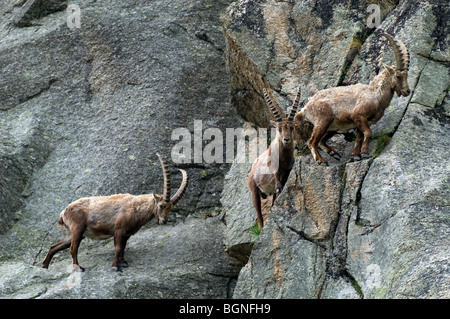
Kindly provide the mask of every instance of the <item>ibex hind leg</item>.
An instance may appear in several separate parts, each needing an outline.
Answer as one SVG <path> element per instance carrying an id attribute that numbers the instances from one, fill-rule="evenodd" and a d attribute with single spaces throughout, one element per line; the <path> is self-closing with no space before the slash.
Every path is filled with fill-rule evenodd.
<path id="1" fill-rule="evenodd" d="M 364 137 L 362 132 L 358 129 L 356 129 L 356 136 L 355 145 L 352 152 L 352 157 L 350 161 L 357 161 L 361 160 L 361 150 L 362 142 Z"/>
<path id="2" fill-rule="evenodd" d="M 252 203 L 255 209 L 257 214 L 257 218 L 256 218 L 259 228 L 262 229 L 263 225 L 263 220 L 261 204 L 261 196 L 262 194 L 256 184 L 252 181 L 250 183 L 249 181 L 249 186 L 252 196 Z M 266 198 L 268 197 L 264 194 Z"/>
<path id="3" fill-rule="evenodd" d="M 62 240 L 55 244 L 51 246 L 47 255 L 42 265 L 43 268 L 48 268 L 51 261 L 54 255 L 58 252 L 65 249 L 69 248 L 71 245 L 71 238 L 70 234 L 67 234 Z"/>

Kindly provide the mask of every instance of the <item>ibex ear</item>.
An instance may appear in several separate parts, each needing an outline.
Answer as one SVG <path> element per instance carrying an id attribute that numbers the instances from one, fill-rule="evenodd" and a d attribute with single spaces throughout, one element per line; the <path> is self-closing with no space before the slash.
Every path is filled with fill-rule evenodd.
<path id="1" fill-rule="evenodd" d="M 271 120 L 270 121 L 271 125 L 276 128 L 278 127 L 278 122 Z"/>
<path id="2" fill-rule="evenodd" d="M 387 69 L 390 74 L 395 74 L 395 70 L 394 68 L 384 64 L 385 65 L 383 65 L 385 69 Z"/>

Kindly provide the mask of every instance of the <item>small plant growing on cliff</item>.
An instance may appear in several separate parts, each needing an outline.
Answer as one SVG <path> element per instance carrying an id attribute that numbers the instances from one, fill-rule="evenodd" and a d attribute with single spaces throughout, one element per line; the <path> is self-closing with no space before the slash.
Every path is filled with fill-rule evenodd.
<path id="1" fill-rule="evenodd" d="M 261 229 L 257 222 L 255 222 L 250 228 L 250 233 L 258 237 L 260 235 Z"/>
<path id="2" fill-rule="evenodd" d="M 389 143 L 391 139 L 391 136 L 388 134 L 382 134 L 384 135 L 380 135 L 376 140 L 376 144 L 375 149 L 373 153 L 374 158 L 375 157 L 379 156 L 384 149 Z"/>
<path id="3" fill-rule="evenodd" d="M 360 37 L 356 35 L 354 36 L 353 37 L 352 42 L 350 48 L 351 49 L 355 49 L 359 51 L 362 45 L 365 40 L 365 39 Z"/>

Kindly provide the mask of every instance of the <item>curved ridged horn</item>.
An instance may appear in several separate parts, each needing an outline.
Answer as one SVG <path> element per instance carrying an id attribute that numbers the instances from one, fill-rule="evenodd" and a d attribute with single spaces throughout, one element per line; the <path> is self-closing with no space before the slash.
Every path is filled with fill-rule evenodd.
<path id="1" fill-rule="evenodd" d="M 297 93 L 297 94 L 294 101 L 289 115 L 287 119 L 290 123 L 291 122 L 293 121 L 299 105 L 300 95 L 301 97 L 301 90 L 299 86 Z"/>
<path id="2" fill-rule="evenodd" d="M 188 179 L 186 171 L 182 169 L 180 169 L 178 170 L 182 173 L 183 179 L 182 177 L 182 182 L 179 188 L 172 198 L 171 199 L 172 205 L 175 205 L 181 198 L 185 192 L 188 184 Z"/>
<path id="3" fill-rule="evenodd" d="M 402 55 L 403 57 L 404 69 L 409 70 L 410 58 L 410 56 L 407 48 L 403 41 L 399 40 L 397 40 L 399 43 L 401 47 Z"/>
<path id="4" fill-rule="evenodd" d="M 164 185 L 163 198 L 164 202 L 168 202 L 170 201 L 171 187 L 171 177 L 167 162 L 157 153 L 156 155 L 157 155 L 160 161 L 163 173 Z"/>
<path id="5" fill-rule="evenodd" d="M 390 35 L 386 33 L 381 33 L 381 35 L 385 37 L 389 42 L 393 48 L 396 59 L 397 65 L 397 69 L 401 71 L 410 69 L 409 68 L 409 53 L 406 46 L 401 40 L 395 39 Z"/>
<path id="6" fill-rule="evenodd" d="M 282 122 L 282 118 L 276 108 L 273 104 L 273 103 L 268 94 L 266 89 L 264 88 L 263 89 L 264 98 L 265 98 L 267 104 L 272 112 L 277 122 Z"/>

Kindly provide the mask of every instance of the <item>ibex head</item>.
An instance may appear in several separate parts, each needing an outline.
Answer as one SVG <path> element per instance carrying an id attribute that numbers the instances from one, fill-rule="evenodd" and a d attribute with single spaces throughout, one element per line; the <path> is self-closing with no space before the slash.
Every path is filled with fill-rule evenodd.
<path id="1" fill-rule="evenodd" d="M 185 170 L 179 169 L 183 177 L 182 182 L 179 188 L 175 194 L 171 198 L 171 179 L 170 172 L 168 168 L 168 165 L 162 157 L 158 153 L 157 155 L 161 164 L 163 173 L 164 183 L 164 188 L 163 195 L 154 195 L 155 199 L 157 203 L 157 209 L 155 218 L 157 224 L 165 224 L 167 221 L 169 213 L 173 207 L 183 195 L 187 187 L 188 181 L 187 174 Z"/>
<path id="2" fill-rule="evenodd" d="M 392 77 L 392 84 L 391 89 L 395 91 L 398 96 L 408 96 L 410 93 L 410 91 L 407 79 L 408 79 L 409 61 L 409 53 L 405 44 L 401 40 L 395 39 L 387 33 L 381 33 L 389 42 L 393 48 L 396 59 L 396 66 L 385 66 L 388 71 Z"/>
<path id="3" fill-rule="evenodd" d="M 293 138 L 293 132 L 296 124 L 294 120 L 295 115 L 299 104 L 300 94 L 300 88 L 299 88 L 295 99 L 292 106 L 290 113 L 284 117 L 281 116 L 274 105 L 266 89 L 264 87 L 263 91 L 266 102 L 276 120 L 275 121 L 271 120 L 271 124 L 277 129 L 277 137 L 281 142 L 284 147 L 290 147 L 294 143 Z"/>

